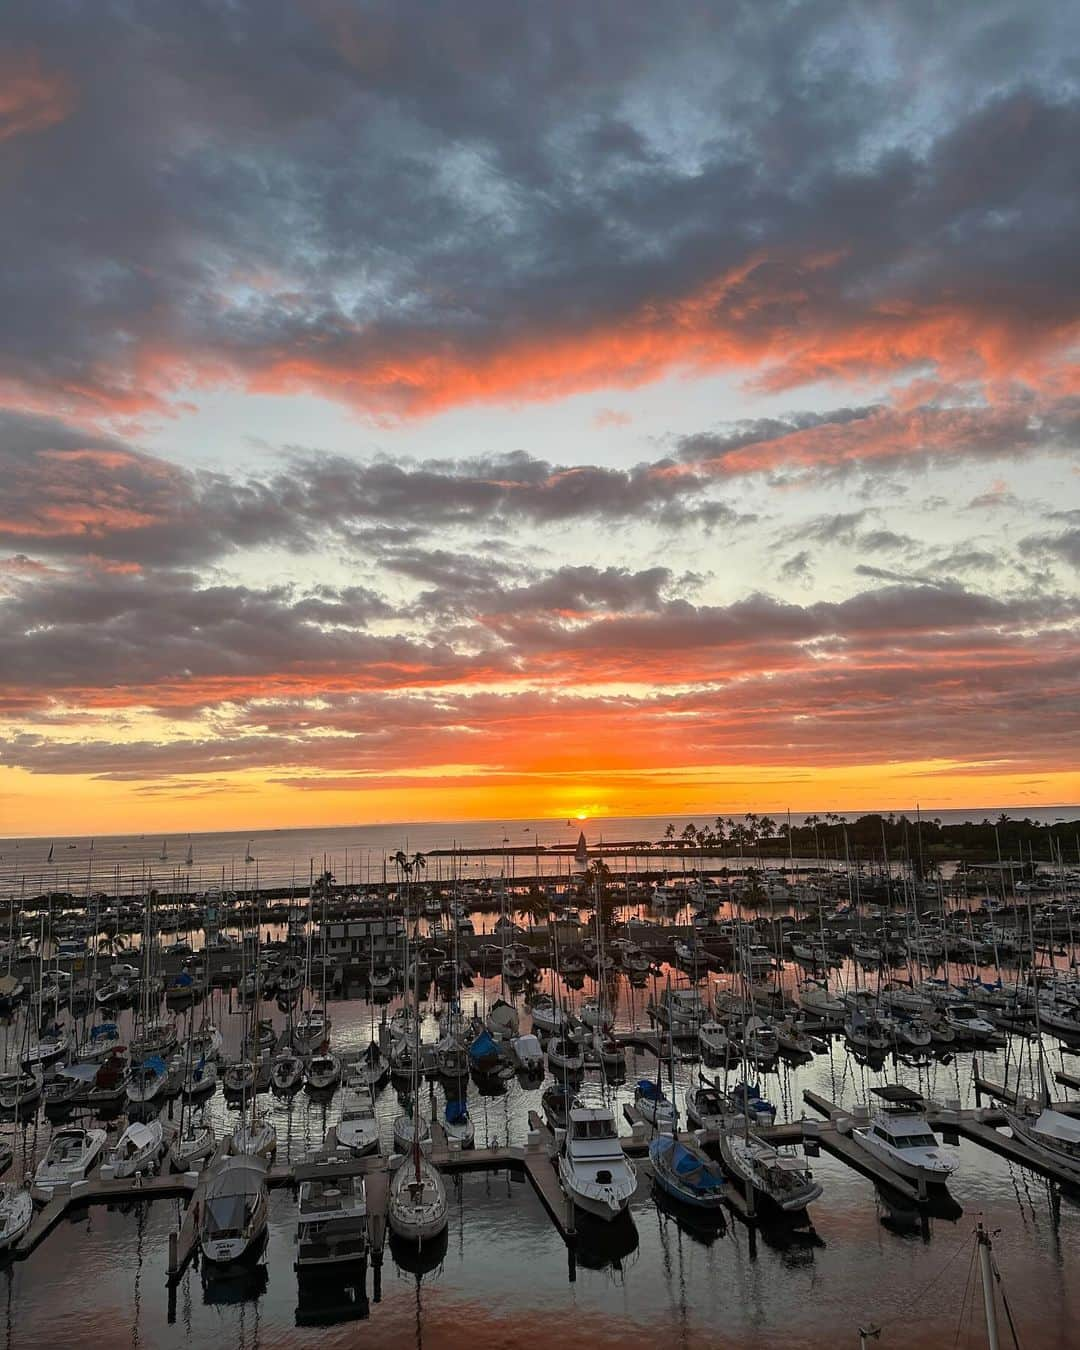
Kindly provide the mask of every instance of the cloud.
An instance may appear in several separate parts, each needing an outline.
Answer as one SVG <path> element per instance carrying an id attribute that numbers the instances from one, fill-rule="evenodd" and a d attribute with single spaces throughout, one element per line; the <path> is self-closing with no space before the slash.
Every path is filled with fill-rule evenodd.
<path id="1" fill-rule="evenodd" d="M 16 49 L 0 45 L 0 143 L 14 138 L 42 132 L 69 117 L 76 103 L 76 95 L 72 81 L 62 72 L 45 70 L 38 52 L 31 49 Z"/>
<path id="2" fill-rule="evenodd" d="M 118 8 L 76 8 L 57 26 L 30 0 L 13 0 L 4 13 L 9 43 L 41 64 L 8 114 L 17 128 L 51 124 L 48 135 L 9 135 L 0 153 L 19 156 L 17 209 L 4 213 L 0 382 L 26 405 L 107 413 L 167 408 L 197 386 L 316 393 L 375 415 L 416 416 L 466 404 L 555 398 L 587 389 L 632 388 L 672 372 L 740 371 L 771 390 L 815 382 L 935 374 L 947 382 L 1020 380 L 1037 388 L 1065 379 L 1080 312 L 1072 243 L 1078 228 L 1073 156 L 1080 120 L 1068 59 L 1078 34 L 1068 6 L 991 4 L 934 12 L 935 54 L 924 50 L 929 9 L 869 10 L 858 24 L 839 0 L 769 19 L 750 7 L 719 16 L 705 6 L 662 16 L 643 2 L 549 11 L 532 23 L 492 0 L 470 0 L 445 16 L 416 1 L 354 8 L 320 0 L 157 7 L 150 22 Z M 71 117 L 50 73 L 79 71 L 78 115 Z"/>

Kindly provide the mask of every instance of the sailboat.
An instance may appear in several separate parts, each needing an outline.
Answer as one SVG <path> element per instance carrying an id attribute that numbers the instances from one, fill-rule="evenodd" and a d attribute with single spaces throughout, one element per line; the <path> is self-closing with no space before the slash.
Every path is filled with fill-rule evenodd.
<path id="1" fill-rule="evenodd" d="M 126 1128 L 115 1145 L 106 1156 L 106 1164 L 112 1168 L 113 1175 L 118 1178 L 130 1177 L 140 1173 L 149 1173 L 154 1171 L 164 1148 L 164 1135 L 162 1123 L 158 1120 L 147 1122 L 132 1121 Z"/>
<path id="2" fill-rule="evenodd" d="M 416 1041 L 411 1095 L 412 1113 L 394 1121 L 395 1140 L 404 1132 L 404 1121 L 408 1120 L 411 1131 L 410 1148 L 411 1159 L 397 1168 L 391 1181 L 388 1203 L 388 1220 L 392 1233 L 401 1241 L 419 1246 L 440 1236 L 448 1225 L 448 1203 L 442 1175 L 422 1151 L 422 1119 L 417 1111 L 420 1088 L 419 1028 L 420 1024 L 418 974 L 414 970 L 413 1011 Z M 410 871 L 406 866 L 405 922 L 409 917 L 409 889 Z"/>
<path id="3" fill-rule="evenodd" d="M 266 1238 L 268 1215 L 268 1199 L 265 1162 L 253 1156 L 233 1156 L 222 1159 L 207 1184 L 199 1224 L 199 1243 L 204 1260 L 218 1267 L 256 1260 L 261 1253 Z"/>
<path id="4" fill-rule="evenodd" d="M 245 864 L 252 864 L 256 861 L 251 851 L 252 840 L 249 840 L 246 847 L 245 856 L 244 860 Z"/>
<path id="5" fill-rule="evenodd" d="M 197 1111 L 188 1111 L 181 1121 L 181 1127 L 170 1148 L 170 1162 L 176 1171 L 186 1171 L 209 1158 L 214 1151 L 216 1140 L 215 1130 L 204 1109 Z"/>
<path id="6" fill-rule="evenodd" d="M 167 843 L 165 839 L 163 839 L 161 849 L 159 856 L 159 861 L 167 861 L 168 858 Z"/>
<path id="7" fill-rule="evenodd" d="M 193 847 L 190 836 L 189 837 L 188 845 L 185 857 L 185 867 L 189 869 L 193 866 Z"/>
<path id="8" fill-rule="evenodd" d="M 13 1183 L 3 1183 L 0 1187 L 0 1252 L 7 1251 L 17 1243 L 29 1228 L 33 1218 L 34 1208 L 32 1196 L 27 1188 Z"/>
<path id="9" fill-rule="evenodd" d="M 246 1039 L 249 1075 L 244 1073 L 241 1089 L 241 1118 L 230 1136 L 230 1148 L 233 1155 L 243 1155 L 268 1161 L 275 1155 L 277 1146 L 276 1128 L 268 1115 L 259 1113 L 257 1109 L 258 1083 L 258 1058 L 260 1051 L 259 999 L 257 994 L 251 1005 L 249 1030 Z M 261 922 L 257 907 L 256 914 L 255 970 L 259 974 L 261 944 L 259 940 Z"/>

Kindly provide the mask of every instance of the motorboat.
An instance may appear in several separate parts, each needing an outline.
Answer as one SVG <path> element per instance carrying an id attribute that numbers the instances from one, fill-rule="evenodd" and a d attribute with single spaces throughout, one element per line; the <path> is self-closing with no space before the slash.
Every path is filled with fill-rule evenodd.
<path id="1" fill-rule="evenodd" d="M 698 1031 L 699 1046 L 702 1053 L 715 1058 L 724 1058 L 728 1053 L 730 1045 L 730 1040 L 726 1026 L 721 1022 L 714 1019 L 708 1019 L 700 1024 Z"/>
<path id="2" fill-rule="evenodd" d="M 547 1124 L 553 1130 L 566 1128 L 570 1112 L 573 1108 L 583 1105 L 575 1094 L 558 1083 L 554 1083 L 545 1088 L 541 1096 L 541 1104 Z"/>
<path id="3" fill-rule="evenodd" d="M 607 1221 L 613 1220 L 626 1211 L 637 1186 L 637 1175 L 633 1165 L 623 1152 L 613 1112 L 605 1107 L 577 1107 L 570 1110 L 568 1124 L 558 1152 L 558 1166 L 560 1182 L 564 1191 L 576 1207 Z"/>
<path id="4" fill-rule="evenodd" d="M 106 1132 L 102 1129 L 85 1129 L 78 1127 L 65 1127 L 54 1132 L 45 1156 L 37 1166 L 34 1176 L 34 1190 L 50 1198 L 55 1188 L 84 1180 L 92 1167 L 97 1163 L 106 1142 Z"/>
<path id="5" fill-rule="evenodd" d="M 993 1040 L 997 1034 L 995 1026 L 978 1012 L 971 1003 L 952 1003 L 945 1006 L 943 1015 L 946 1023 L 953 1031 L 958 1040 L 970 1041 L 981 1043 Z"/>
<path id="6" fill-rule="evenodd" d="M 770 1202 L 784 1212 L 801 1212 L 822 1194 L 822 1188 L 813 1178 L 812 1174 L 795 1155 L 777 1148 L 763 1139 L 741 1119 L 736 1117 L 720 1135 L 720 1150 L 725 1169 L 744 1188 L 751 1187 L 759 1199 Z"/>
<path id="7" fill-rule="evenodd" d="M 719 1130 L 727 1117 L 731 1115 L 735 1109 L 727 1096 L 717 1085 L 701 1082 L 687 1089 L 685 1100 L 687 1118 L 695 1128 L 707 1130 Z"/>
<path id="8" fill-rule="evenodd" d="M 634 1104 L 642 1118 L 657 1130 L 670 1132 L 675 1126 L 675 1110 L 673 1104 L 656 1081 L 651 1079 L 642 1079 L 636 1084 L 634 1092 Z"/>
<path id="9" fill-rule="evenodd" d="M 530 1033 L 517 1037 L 512 1043 L 512 1052 L 520 1070 L 528 1076 L 543 1075 L 545 1062 L 543 1049 L 538 1038 Z"/>
<path id="10" fill-rule="evenodd" d="M 148 1174 L 155 1171 L 164 1148 L 164 1135 L 162 1123 L 157 1119 L 147 1122 L 132 1121 L 128 1125 L 106 1157 L 106 1161 L 114 1177 L 125 1178 L 134 1176 L 138 1173 Z"/>
<path id="11" fill-rule="evenodd" d="M 699 990 L 686 988 L 666 988 L 661 994 L 659 1002 L 651 1009 L 660 1024 L 670 1029 L 673 1035 L 695 1035 L 708 1016 Z"/>
<path id="12" fill-rule="evenodd" d="M 957 1161 L 942 1150 L 926 1118 L 923 1099 L 916 1093 L 897 1084 L 871 1089 L 881 1100 L 881 1104 L 871 1114 L 867 1124 L 855 1124 L 850 1132 L 852 1140 L 895 1172 L 914 1181 L 930 1184 L 945 1184 L 957 1167 Z"/>
<path id="13" fill-rule="evenodd" d="M 354 1156 L 364 1156 L 378 1151 L 380 1140 L 380 1128 L 370 1087 L 360 1078 L 353 1076 L 347 1080 L 342 1096 L 341 1115 L 336 1128 L 337 1141 Z"/>
<path id="14" fill-rule="evenodd" d="M 299 1279 L 328 1276 L 342 1276 L 355 1269 L 363 1270 L 368 1248 L 368 1222 L 364 1178 L 359 1176 L 307 1180 L 301 1183 L 298 1208 L 297 1253 L 294 1268 Z"/>
<path id="15" fill-rule="evenodd" d="M 226 1065 L 222 1075 L 222 1081 L 225 1093 L 231 1097 L 245 1096 L 254 1093 L 256 1089 L 257 1067 L 249 1058 L 241 1058 Z"/>
<path id="16" fill-rule="evenodd" d="M 338 1055 L 328 1050 L 324 1050 L 312 1055 L 308 1062 L 305 1077 L 305 1088 L 312 1093 L 331 1092 L 339 1085 L 342 1075 L 342 1064 Z"/>
<path id="17" fill-rule="evenodd" d="M 391 1179 L 388 1202 L 388 1220 L 392 1232 L 401 1241 L 419 1246 L 440 1236 L 448 1225 L 448 1203 L 444 1184 L 438 1169 L 415 1148 L 412 1159 L 398 1168 Z"/>
<path id="18" fill-rule="evenodd" d="M 305 1065 L 302 1057 L 285 1046 L 274 1056 L 271 1067 L 271 1087 L 274 1092 L 284 1095 L 297 1091 L 303 1082 Z"/>
<path id="19" fill-rule="evenodd" d="M 199 1223 L 199 1244 L 204 1259 L 212 1265 L 227 1266 L 257 1259 L 264 1245 L 268 1216 L 268 1196 L 265 1178 L 267 1164 L 260 1158 L 246 1154 L 222 1158 L 207 1183 Z"/>
<path id="20" fill-rule="evenodd" d="M 172 1166 L 176 1171 L 188 1171 L 204 1162 L 213 1154 L 216 1143 L 216 1134 L 212 1123 L 201 1109 L 188 1114 L 170 1148 L 169 1159 Z"/>
<path id="21" fill-rule="evenodd" d="M 724 1204 L 727 1184 L 722 1168 L 696 1145 L 678 1140 L 674 1135 L 662 1134 L 655 1137 L 650 1144 L 649 1155 L 655 1184 L 673 1199 L 696 1209 L 716 1211 Z"/>
<path id="22" fill-rule="evenodd" d="M 598 1029 L 588 1035 L 585 1045 L 585 1065 L 601 1067 L 606 1075 L 618 1078 L 625 1074 L 625 1050 L 622 1044 L 612 1033 Z"/>

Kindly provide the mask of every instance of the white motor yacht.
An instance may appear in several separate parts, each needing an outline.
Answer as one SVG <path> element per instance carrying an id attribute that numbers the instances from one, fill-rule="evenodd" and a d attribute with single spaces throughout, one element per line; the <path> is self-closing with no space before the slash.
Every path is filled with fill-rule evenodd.
<path id="1" fill-rule="evenodd" d="M 576 1207 L 610 1222 L 626 1211 L 637 1186 L 637 1175 L 633 1165 L 624 1155 L 612 1111 L 602 1107 L 578 1107 L 570 1110 L 567 1128 L 558 1153 L 558 1166 L 561 1185 Z"/>
<path id="2" fill-rule="evenodd" d="M 365 1262 L 368 1245 L 368 1226 L 364 1178 L 357 1176 L 304 1181 L 300 1187 L 295 1270 L 299 1278 L 343 1273 Z"/>
<path id="3" fill-rule="evenodd" d="M 867 1124 L 854 1126 L 851 1133 L 852 1140 L 900 1175 L 916 1181 L 931 1184 L 945 1184 L 957 1166 L 957 1161 L 943 1150 L 928 1123 L 922 1098 L 918 1094 L 897 1084 L 871 1089 L 883 1103 L 872 1113 Z"/>

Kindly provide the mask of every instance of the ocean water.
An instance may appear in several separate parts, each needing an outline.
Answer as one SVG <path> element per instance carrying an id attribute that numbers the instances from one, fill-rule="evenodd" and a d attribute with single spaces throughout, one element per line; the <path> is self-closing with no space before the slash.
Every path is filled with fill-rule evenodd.
<path id="1" fill-rule="evenodd" d="M 707 826 L 709 819 L 687 816 L 404 823 L 299 830 L 239 831 L 200 834 L 14 838 L 0 839 L 0 889 L 63 889 L 81 893 L 89 886 L 110 890 L 117 885 L 139 888 L 148 877 L 165 890 L 201 889 L 214 884 L 233 888 L 294 886 L 305 891 L 310 874 L 330 869 L 338 881 L 356 885 L 396 878 L 390 858 L 400 849 L 409 854 L 456 848 L 497 850 L 486 857 L 429 858 L 427 876 L 447 876 L 451 864 L 460 876 L 476 879 L 536 870 L 535 856 L 513 856 L 510 850 L 557 847 L 571 850 L 583 831 L 589 846 L 661 840 L 669 822 L 680 832 L 687 823 Z M 1080 807 L 1058 806 L 1043 808 L 997 808 L 935 813 L 946 823 L 997 817 L 1001 812 L 1046 823 L 1080 817 Z M 554 874 L 567 871 L 568 853 L 540 858 L 541 869 Z M 806 816 L 792 814 L 792 824 L 802 824 Z M 775 857 L 784 858 L 783 845 L 776 844 Z M 193 865 L 185 866 L 190 844 Z"/>

